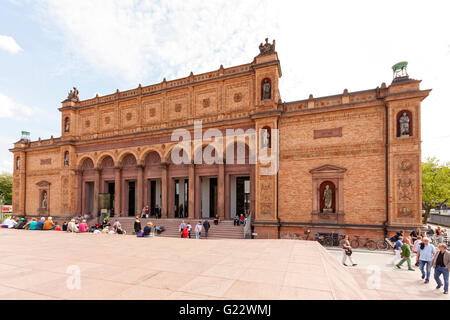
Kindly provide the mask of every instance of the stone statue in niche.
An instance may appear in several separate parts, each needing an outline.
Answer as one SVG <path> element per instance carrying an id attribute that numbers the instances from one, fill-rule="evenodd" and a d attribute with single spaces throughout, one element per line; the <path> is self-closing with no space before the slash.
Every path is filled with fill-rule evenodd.
<path id="1" fill-rule="evenodd" d="M 65 123 L 65 132 L 69 132 L 70 130 L 70 119 L 68 118 L 66 118 Z"/>
<path id="2" fill-rule="evenodd" d="M 262 129 L 262 147 L 263 149 L 271 147 L 270 146 L 270 134 L 268 129 Z"/>
<path id="3" fill-rule="evenodd" d="M 65 166 L 69 166 L 69 152 L 67 152 L 65 153 L 64 164 Z"/>
<path id="4" fill-rule="evenodd" d="M 268 79 L 265 79 L 263 84 L 263 88 L 262 100 L 267 100 L 271 98 L 271 85 Z"/>
<path id="5" fill-rule="evenodd" d="M 47 209 L 47 192 L 45 191 L 43 191 L 43 195 L 42 206 L 43 209 Z"/>
<path id="6" fill-rule="evenodd" d="M 331 212 L 332 210 L 332 191 L 329 186 L 330 185 L 326 185 L 323 196 L 324 204 L 324 212 Z"/>
<path id="7" fill-rule="evenodd" d="M 400 124 L 400 135 L 401 137 L 410 135 L 410 121 L 409 117 L 405 111 L 402 116 L 401 116 L 399 120 Z"/>

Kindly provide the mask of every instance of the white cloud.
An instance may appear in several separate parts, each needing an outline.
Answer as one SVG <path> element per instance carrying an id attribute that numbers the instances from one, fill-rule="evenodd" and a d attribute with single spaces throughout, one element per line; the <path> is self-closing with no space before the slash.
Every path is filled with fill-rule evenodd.
<path id="1" fill-rule="evenodd" d="M 4 35 L 0 35 L 0 50 L 3 50 L 13 54 L 15 54 L 21 51 L 22 51 L 22 49 L 17 43 L 14 38 Z"/>
<path id="2" fill-rule="evenodd" d="M 15 101 L 15 100 L 8 96 L 0 92 L 0 119 L 2 118 L 18 120 L 23 120 L 28 119 L 33 116 L 41 112 L 39 108 L 27 106 Z"/>
<path id="3" fill-rule="evenodd" d="M 156 82 L 165 77 L 169 79 L 187 76 L 192 70 L 195 74 L 217 69 L 222 63 L 225 67 L 249 62 L 258 52 L 258 44 L 266 37 L 275 38 L 283 72 L 280 84 L 281 98 L 286 101 L 304 99 L 311 93 L 316 97 L 340 93 L 346 88 L 352 91 L 374 88 L 383 82 L 390 83 L 392 76 L 390 67 L 398 61 L 409 60 L 409 73 L 414 78 L 423 79 L 422 88 L 433 88 L 431 96 L 423 102 L 422 117 L 423 156 L 434 155 L 445 160 L 450 160 L 450 149 L 441 147 L 449 144 L 448 129 L 450 90 L 450 81 L 447 70 L 450 71 L 448 1 L 380 1 L 373 5 L 358 1 L 311 1 L 203 0 L 166 1 L 142 0 L 77 0 L 40 0 L 41 13 L 49 28 L 56 26 L 68 52 L 97 72 L 121 80 L 124 89 Z"/>
<path id="4" fill-rule="evenodd" d="M 198 73 L 218 69 L 221 64 L 227 66 L 249 62 L 258 52 L 257 44 L 267 35 L 277 28 L 277 20 L 270 17 L 278 10 L 268 0 L 262 1 L 253 0 L 239 1 L 201 1 L 195 0 L 160 2 L 146 0 L 140 1 L 122 0 L 100 1 L 77 1 L 75 6 L 70 0 L 47 0 L 43 2 L 45 20 L 53 21 L 58 26 L 68 48 L 84 58 L 91 67 L 135 84 L 149 77 L 160 80 L 164 77 L 171 78 L 186 76 L 192 71 Z"/>

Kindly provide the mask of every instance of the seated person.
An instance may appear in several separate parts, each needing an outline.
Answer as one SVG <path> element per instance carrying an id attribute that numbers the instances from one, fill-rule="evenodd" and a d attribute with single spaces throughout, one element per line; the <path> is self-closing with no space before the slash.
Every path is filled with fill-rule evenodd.
<path id="1" fill-rule="evenodd" d="M 13 227 L 16 229 L 24 229 L 25 224 L 26 226 L 27 220 L 23 218 L 21 218 L 19 222 Z"/>
<path id="2" fill-rule="evenodd" d="M 45 218 L 43 217 L 38 221 L 37 225 L 37 229 L 35 230 L 43 230 L 43 227 L 45 222 Z"/>
<path id="3" fill-rule="evenodd" d="M 239 225 L 244 223 L 244 220 L 245 218 L 243 214 L 241 214 L 240 217 L 239 221 Z"/>
<path id="4" fill-rule="evenodd" d="M 214 224 L 217 225 L 218 225 L 219 221 L 220 223 L 220 218 L 218 214 L 217 214 L 214 219 Z"/>
<path id="5" fill-rule="evenodd" d="M 152 224 L 151 222 L 148 222 L 146 226 L 144 227 L 143 232 L 144 237 L 149 237 L 151 236 Z"/>
<path id="6" fill-rule="evenodd" d="M 13 219 L 15 218 L 9 217 L 7 218 L 3 221 L 3 222 L 1 226 L 3 228 L 12 228 L 18 223 Z"/>
<path id="7" fill-rule="evenodd" d="M 234 226 L 237 226 L 239 222 L 239 217 L 236 215 L 234 218 Z"/>
<path id="8" fill-rule="evenodd" d="M 84 218 L 80 224 L 79 224 L 78 228 L 80 233 L 84 233 L 88 231 L 88 226 L 85 219 Z"/>
<path id="9" fill-rule="evenodd" d="M 62 231 L 62 229 L 60 225 L 56 225 L 54 229 L 56 231 Z"/>
<path id="10" fill-rule="evenodd" d="M 122 228 L 120 224 L 116 227 L 116 233 L 119 234 L 124 234 L 125 236 L 126 232 L 126 231 Z"/>
<path id="11" fill-rule="evenodd" d="M 160 234 L 165 231 L 165 227 L 163 226 L 155 226 L 154 231 L 158 234 Z"/>
<path id="12" fill-rule="evenodd" d="M 183 229 L 182 234 L 182 238 L 189 238 L 189 231 L 187 227 Z"/>
<path id="13" fill-rule="evenodd" d="M 36 218 L 32 218 L 32 220 L 29 227 L 29 230 L 38 230 L 37 227 L 37 225 L 38 223 Z"/>
<path id="14" fill-rule="evenodd" d="M 75 223 L 75 219 L 73 219 L 69 222 L 67 230 L 68 232 L 72 232 L 73 233 L 78 232 L 78 228 Z"/>
<path id="15" fill-rule="evenodd" d="M 102 233 L 105 234 L 109 234 L 110 230 L 109 231 L 109 226 L 105 226 L 102 230 Z"/>
<path id="16" fill-rule="evenodd" d="M 43 230 L 52 230 L 54 228 L 55 224 L 52 220 L 52 217 L 48 217 L 47 221 L 46 219 L 43 225 Z"/>
<path id="17" fill-rule="evenodd" d="M 65 220 L 62 226 L 62 231 L 67 231 L 68 225 L 68 224 Z"/>

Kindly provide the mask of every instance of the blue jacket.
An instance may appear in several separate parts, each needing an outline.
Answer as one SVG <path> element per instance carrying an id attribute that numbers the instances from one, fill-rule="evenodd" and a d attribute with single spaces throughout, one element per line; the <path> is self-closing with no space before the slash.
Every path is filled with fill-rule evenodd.
<path id="1" fill-rule="evenodd" d="M 43 230 L 44 221 L 40 220 L 37 224 L 36 230 Z"/>

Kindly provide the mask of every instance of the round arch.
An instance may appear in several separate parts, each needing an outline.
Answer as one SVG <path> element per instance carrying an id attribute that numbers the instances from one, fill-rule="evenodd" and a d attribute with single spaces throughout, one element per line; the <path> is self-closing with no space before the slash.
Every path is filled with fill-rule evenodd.
<path id="1" fill-rule="evenodd" d="M 100 154 L 98 158 L 97 159 L 96 163 L 96 167 L 100 168 L 102 167 L 102 163 L 105 159 L 109 157 L 113 160 L 114 164 L 115 167 L 117 164 L 116 160 L 113 154 L 109 152 L 105 152 L 105 153 Z"/>
<path id="2" fill-rule="evenodd" d="M 77 165 L 77 169 L 81 170 L 83 165 L 84 161 L 88 159 L 94 164 L 94 168 L 95 166 L 95 162 L 93 158 L 91 156 L 87 155 L 83 155 L 79 160 L 78 158 Z"/>

